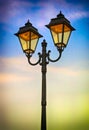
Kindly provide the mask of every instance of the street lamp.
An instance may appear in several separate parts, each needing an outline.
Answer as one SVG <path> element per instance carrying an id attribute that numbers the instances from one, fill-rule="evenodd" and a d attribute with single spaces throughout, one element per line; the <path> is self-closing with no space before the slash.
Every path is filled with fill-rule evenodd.
<path id="1" fill-rule="evenodd" d="M 63 50 L 66 46 L 68 42 L 70 35 L 73 30 L 75 30 L 70 24 L 70 23 L 64 16 L 61 12 L 60 10 L 60 14 L 57 15 L 57 18 L 55 18 L 51 19 L 51 22 L 47 25 L 45 26 L 49 28 L 54 42 L 55 46 L 57 46 L 57 48 L 58 48 L 63 51 Z"/>
<path id="2" fill-rule="evenodd" d="M 19 38 L 21 46 L 23 51 L 26 55 L 28 59 L 29 64 L 33 65 L 33 66 L 38 64 L 42 66 L 42 70 L 41 68 L 42 74 L 42 92 L 41 103 L 42 109 L 41 113 L 42 111 L 41 118 L 41 130 L 46 130 L 46 104 L 47 106 L 46 97 L 46 75 L 47 67 L 46 67 L 49 62 L 54 62 L 58 61 L 61 57 L 61 55 L 64 49 L 67 45 L 70 35 L 73 30 L 75 30 L 70 24 L 70 23 L 64 16 L 61 12 L 60 10 L 60 12 L 57 16 L 56 18 L 51 19 L 50 23 L 45 27 L 49 28 L 54 42 L 55 47 L 56 46 L 59 53 L 59 55 L 57 59 L 53 60 L 50 57 L 50 52 L 51 52 L 49 49 L 48 53 L 46 50 L 47 44 L 45 40 L 43 40 L 42 45 L 42 53 L 39 52 L 38 55 L 39 57 L 37 62 L 36 63 L 32 63 L 31 60 L 31 58 L 33 54 L 35 51 L 39 38 L 43 36 L 39 34 L 38 30 L 34 27 L 32 25 L 29 21 L 28 19 L 28 22 L 23 27 L 19 28 L 19 30 L 15 35 Z"/>
<path id="3" fill-rule="evenodd" d="M 23 49 L 23 51 L 26 55 L 33 54 L 35 51 L 39 38 L 43 36 L 39 34 L 37 29 L 34 27 L 32 25 L 29 21 L 28 19 L 28 21 L 25 25 L 24 27 L 20 27 L 19 31 L 17 31 L 19 32 L 14 35 L 17 35 L 20 41 L 22 49 Z"/>

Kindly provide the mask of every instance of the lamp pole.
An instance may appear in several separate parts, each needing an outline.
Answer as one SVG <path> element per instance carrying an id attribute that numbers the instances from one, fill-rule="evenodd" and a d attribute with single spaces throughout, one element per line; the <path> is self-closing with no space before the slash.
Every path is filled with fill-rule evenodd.
<path id="1" fill-rule="evenodd" d="M 46 58 L 46 50 L 47 42 L 46 44 L 45 39 L 42 43 L 42 65 L 41 63 L 42 67 L 42 71 L 41 69 L 42 73 L 42 92 L 41 105 L 42 106 L 41 110 L 42 108 L 41 113 L 42 111 L 41 118 L 41 130 L 46 130 L 46 104 L 47 106 L 46 97 L 46 74 L 47 68 L 46 67 L 47 63 Z"/>
<path id="2" fill-rule="evenodd" d="M 41 65 L 42 77 L 42 89 L 41 106 L 41 130 L 46 130 L 46 104 L 47 106 L 46 97 L 46 76 L 47 68 L 47 64 L 49 64 L 49 62 L 57 62 L 61 57 L 61 55 L 65 47 L 67 46 L 68 42 L 70 36 L 72 31 L 75 30 L 70 24 L 70 23 L 64 16 L 60 11 L 56 18 L 52 19 L 48 25 L 45 26 L 48 28 L 49 28 L 54 42 L 54 44 L 56 47 L 59 55 L 58 56 L 55 60 L 53 59 L 51 59 L 50 54 L 51 51 L 49 49 L 48 53 L 46 50 L 47 44 L 45 40 L 43 40 L 42 45 L 42 50 L 41 54 L 39 51 L 38 56 L 38 61 L 36 63 L 32 63 L 31 60 L 31 58 L 32 56 L 35 51 L 39 38 L 43 36 L 39 34 L 38 30 L 34 27 L 32 25 L 29 21 L 24 25 L 26 26 L 20 27 L 19 31 L 15 34 L 19 39 L 23 52 L 24 52 L 28 59 L 29 64 L 34 66 L 38 64 Z"/>
<path id="3" fill-rule="evenodd" d="M 46 122 L 46 104 L 47 106 L 46 97 L 46 76 L 47 68 L 47 64 L 49 64 L 49 60 L 51 62 L 55 62 L 59 60 L 61 57 L 62 50 L 58 49 L 59 55 L 57 56 L 59 57 L 54 60 L 53 61 L 50 57 L 50 52 L 51 52 L 49 49 L 48 53 L 46 50 L 47 44 L 45 40 L 45 38 L 41 44 L 42 46 L 42 53 L 39 52 L 38 54 L 39 56 L 38 61 L 36 63 L 32 63 L 31 60 L 32 55 L 26 55 L 28 59 L 29 64 L 33 65 L 34 66 L 38 64 L 42 65 L 41 66 L 42 78 L 42 90 L 41 105 L 41 130 L 46 130 L 46 125 L 47 127 Z"/>
<path id="4" fill-rule="evenodd" d="M 41 44 L 42 46 L 42 54 L 40 53 L 38 53 L 39 57 L 38 61 L 36 63 L 32 63 L 31 61 L 31 57 L 33 56 L 29 55 L 26 55 L 28 59 L 29 64 L 33 65 L 34 66 L 38 64 L 42 65 L 41 66 L 42 78 L 42 90 L 41 105 L 41 130 L 46 130 L 46 125 L 47 127 L 46 122 L 46 104 L 47 106 L 46 97 L 46 76 L 47 68 L 47 64 L 49 64 L 49 60 L 51 62 L 55 62 L 59 60 L 61 57 L 62 50 L 58 49 L 59 54 L 58 58 L 57 58 L 54 60 L 53 61 L 50 57 L 50 52 L 51 52 L 49 49 L 48 53 L 46 50 L 47 44 L 45 40 L 45 38 Z"/>

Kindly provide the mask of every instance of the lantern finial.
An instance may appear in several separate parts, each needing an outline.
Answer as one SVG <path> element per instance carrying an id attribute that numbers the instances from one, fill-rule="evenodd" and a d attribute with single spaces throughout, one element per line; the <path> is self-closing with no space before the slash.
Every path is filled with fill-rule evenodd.
<path id="1" fill-rule="evenodd" d="M 63 12 L 61 10 L 60 12 L 57 16 L 59 19 L 59 17 L 63 18 L 65 16 L 61 13 Z"/>
<path id="2" fill-rule="evenodd" d="M 28 25 L 32 26 L 32 25 L 29 20 L 29 18 L 26 24 L 25 22 L 26 27 L 27 26 L 30 26 Z"/>
<path id="3" fill-rule="evenodd" d="M 62 11 L 60 11 L 60 14 L 62 14 Z"/>

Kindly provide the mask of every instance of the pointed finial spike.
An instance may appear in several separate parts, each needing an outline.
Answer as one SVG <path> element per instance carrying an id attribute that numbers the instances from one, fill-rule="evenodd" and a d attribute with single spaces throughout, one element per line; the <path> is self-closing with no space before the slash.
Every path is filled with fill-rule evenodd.
<path id="1" fill-rule="evenodd" d="M 29 18 L 26 24 L 25 23 L 26 26 L 30 25 L 31 26 L 32 25 L 29 20 Z"/>
<path id="2" fill-rule="evenodd" d="M 27 24 L 28 23 L 30 23 L 28 18 Z"/>
<path id="3" fill-rule="evenodd" d="M 60 11 L 60 13 L 56 16 L 59 17 L 64 17 L 64 14 L 63 16 L 62 11 Z"/>
<path id="4" fill-rule="evenodd" d="M 60 11 L 60 14 L 62 14 L 62 11 Z"/>

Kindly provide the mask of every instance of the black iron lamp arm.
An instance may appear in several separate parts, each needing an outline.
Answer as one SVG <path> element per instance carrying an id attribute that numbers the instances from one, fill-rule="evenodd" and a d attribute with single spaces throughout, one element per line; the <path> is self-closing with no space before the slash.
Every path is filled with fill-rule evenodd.
<path id="1" fill-rule="evenodd" d="M 26 55 L 28 59 L 29 64 L 33 66 L 38 65 L 36 64 L 40 64 L 41 58 L 42 57 L 41 53 L 38 53 L 39 58 L 37 62 L 36 63 L 32 63 L 31 60 L 32 55 Z"/>
<path id="2" fill-rule="evenodd" d="M 58 49 L 58 54 L 59 52 L 58 58 L 57 58 L 54 60 L 53 61 L 50 57 L 51 50 L 48 51 L 48 61 L 52 62 L 56 62 L 57 61 L 61 58 L 62 52 L 62 50 Z"/>
<path id="3" fill-rule="evenodd" d="M 46 66 L 48 64 L 50 63 L 48 62 L 54 62 L 58 61 L 61 57 L 63 49 L 57 48 L 58 52 L 58 57 L 55 59 L 51 59 L 50 55 L 51 51 L 50 49 L 46 54 L 45 48 L 46 50 L 45 46 L 46 47 L 45 45 L 47 44 L 43 44 L 42 47 L 43 48 L 44 48 L 41 55 L 40 51 L 38 54 L 38 61 L 34 63 L 31 62 L 31 60 L 32 54 L 26 54 L 26 55 L 28 59 L 29 64 L 33 66 L 37 65 L 38 64 L 43 65 L 44 61 Z M 45 43 L 45 42 L 46 41 L 42 42 Z"/>

